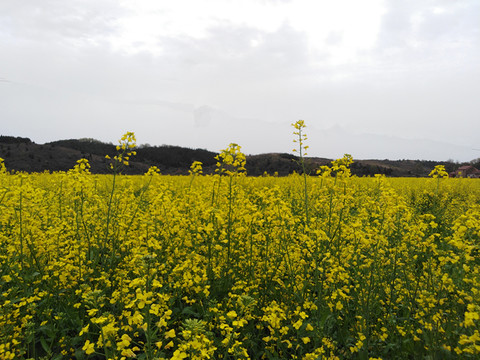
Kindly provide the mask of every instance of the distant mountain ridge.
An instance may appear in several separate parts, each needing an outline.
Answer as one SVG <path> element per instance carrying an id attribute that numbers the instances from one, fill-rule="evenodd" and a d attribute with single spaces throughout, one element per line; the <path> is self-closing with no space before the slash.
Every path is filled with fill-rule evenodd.
<path id="1" fill-rule="evenodd" d="M 116 146 L 111 143 L 105 143 L 92 138 L 60 140 L 42 144 L 36 144 L 28 138 L 1 135 L 0 140 L 0 157 L 4 159 L 8 171 L 40 172 L 47 171 L 66 171 L 74 167 L 78 159 L 85 158 L 89 160 L 92 173 L 104 174 L 110 172 L 105 155 L 114 156 L 116 152 Z M 167 145 L 157 146 L 141 145 L 136 148 L 137 155 L 132 157 L 129 166 L 125 168 L 124 174 L 144 174 L 150 166 L 157 166 L 163 174 L 171 174 L 186 175 L 193 161 L 202 161 L 205 174 L 214 173 L 216 161 L 214 157 L 218 154 L 204 149 L 194 149 L 178 146 Z M 454 171 L 463 164 L 448 161 L 440 162 L 421 160 L 356 160 L 351 166 L 353 174 L 359 176 L 372 176 L 376 174 L 383 174 L 394 177 L 418 177 L 427 176 L 434 166 L 440 164 L 445 165 L 447 172 Z M 301 172 L 294 155 L 283 153 L 268 153 L 247 156 L 247 174 L 253 176 L 260 176 L 266 173 L 273 175 L 285 176 L 294 172 Z M 309 173 L 314 174 L 316 169 L 321 165 L 329 165 L 333 159 L 310 157 L 306 159 Z M 476 166 L 480 165 L 480 159 L 469 164 Z"/>

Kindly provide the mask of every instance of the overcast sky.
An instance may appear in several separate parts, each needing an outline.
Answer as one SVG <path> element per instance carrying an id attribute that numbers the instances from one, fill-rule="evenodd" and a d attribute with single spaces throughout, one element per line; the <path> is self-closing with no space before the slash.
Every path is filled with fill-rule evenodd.
<path id="1" fill-rule="evenodd" d="M 135 131 L 138 143 L 178 145 L 217 151 L 236 141 L 247 154 L 271 152 L 292 152 L 292 123 L 299 119 L 306 120 L 310 156 L 337 157 L 349 152 L 354 158 L 454 160 L 467 161 L 480 157 L 480 133 L 480 0 L 171 0 L 0 0 L 0 134 L 27 137 L 38 143 L 63 139 L 88 137 L 115 143 L 125 131 Z"/>

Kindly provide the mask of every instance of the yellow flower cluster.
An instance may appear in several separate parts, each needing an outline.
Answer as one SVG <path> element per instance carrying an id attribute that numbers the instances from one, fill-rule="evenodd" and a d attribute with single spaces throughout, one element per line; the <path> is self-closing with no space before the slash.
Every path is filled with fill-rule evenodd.
<path id="1" fill-rule="evenodd" d="M 351 156 L 346 156 L 321 169 L 319 176 L 258 177 L 236 176 L 244 173 L 245 157 L 235 143 L 218 155 L 218 174 L 202 176 L 200 163 L 192 163 L 191 176 L 163 176 L 153 167 L 146 176 L 91 175 L 87 161 L 82 159 L 71 171 L 43 174 L 0 173 L 0 359 L 130 359 L 334 359 L 476 358 L 480 357 L 480 183 L 474 179 L 443 179 L 440 184 L 434 179 L 355 178 L 350 173 Z M 133 153 L 134 136 L 126 134 L 114 163 L 125 163 Z M 298 133 L 304 126 L 298 122 Z"/>
<path id="2" fill-rule="evenodd" d="M 116 146 L 117 154 L 112 158 L 108 155 L 105 156 L 106 159 L 111 160 L 110 164 L 110 168 L 116 173 L 120 172 L 124 166 L 128 166 L 130 157 L 137 154 L 135 150 L 136 146 L 136 138 L 134 132 L 126 132 L 119 141 L 119 145 Z"/>
<path id="3" fill-rule="evenodd" d="M 443 165 L 436 165 L 432 171 L 430 172 L 429 176 L 433 178 L 448 178 L 448 174 L 445 169 L 445 166 Z"/>
<path id="4" fill-rule="evenodd" d="M 202 168 L 202 162 L 198 161 L 194 161 L 191 166 L 189 172 L 190 175 L 200 175 L 203 173 Z"/>
<path id="5" fill-rule="evenodd" d="M 241 151 L 241 146 L 235 143 L 231 143 L 228 148 L 221 151 L 215 158 L 217 161 L 216 167 L 217 166 L 216 172 L 220 174 L 224 174 L 229 176 L 236 175 L 244 175 L 246 171 L 245 167 L 246 161 L 246 156 Z M 194 167 L 195 163 L 191 165 Z"/>
<path id="6" fill-rule="evenodd" d="M 293 128 L 294 126 L 295 131 L 293 133 L 295 137 L 293 141 L 294 143 L 298 143 L 298 145 L 299 149 L 295 149 L 291 150 L 294 152 L 298 152 L 300 157 L 302 157 L 308 155 L 306 151 L 310 147 L 307 145 L 305 145 L 306 140 L 308 139 L 306 134 L 303 130 L 307 127 L 304 120 L 298 120 L 297 122 L 291 124 Z"/>

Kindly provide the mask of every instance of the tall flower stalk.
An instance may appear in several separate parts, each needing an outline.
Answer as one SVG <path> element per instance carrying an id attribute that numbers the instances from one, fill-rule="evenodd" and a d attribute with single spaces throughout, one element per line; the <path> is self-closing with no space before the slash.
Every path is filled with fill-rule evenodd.
<path id="1" fill-rule="evenodd" d="M 216 173 L 220 175 L 224 175 L 228 176 L 228 204 L 227 227 L 226 235 L 227 237 L 227 249 L 226 270 L 230 269 L 231 257 L 231 238 L 233 218 L 233 212 L 234 190 L 233 192 L 234 179 L 240 176 L 244 176 L 246 172 L 245 166 L 246 162 L 246 156 L 241 151 L 241 146 L 232 142 L 228 148 L 221 151 L 215 158 L 217 161 L 217 166 Z"/>
<path id="2" fill-rule="evenodd" d="M 436 194 L 438 194 L 440 181 L 441 178 L 448 178 L 448 174 L 445 169 L 445 166 L 443 165 L 436 165 L 433 170 L 429 173 L 429 177 L 435 178 L 437 179 L 436 190 Z"/>
<path id="3" fill-rule="evenodd" d="M 305 157 L 307 154 L 306 150 L 310 147 L 304 143 L 307 139 L 307 136 L 303 129 L 307 128 L 304 120 L 299 120 L 296 122 L 291 124 L 295 130 L 293 133 L 295 137 L 293 141 L 294 143 L 298 144 L 298 149 L 294 148 L 293 152 L 298 154 L 299 159 L 298 162 L 301 167 L 303 175 L 304 185 L 304 203 L 306 224 L 308 225 L 309 221 L 309 211 L 308 198 L 307 175 L 305 163 Z"/>
<path id="4" fill-rule="evenodd" d="M 106 228 L 105 227 L 104 244 L 103 246 L 105 250 L 108 241 L 112 207 L 116 184 L 116 178 L 125 167 L 129 165 L 129 160 L 132 155 L 136 155 L 136 151 L 133 150 L 136 146 L 136 140 L 134 132 L 126 132 L 119 141 L 119 145 L 116 146 L 117 154 L 112 159 L 107 154 L 106 159 L 111 160 L 110 164 L 110 168 L 113 172 L 112 188 L 110 193 L 107 211 Z M 111 256 L 113 261 L 116 251 L 116 241 L 112 240 Z"/>
<path id="5" fill-rule="evenodd" d="M 191 177 L 189 185 L 189 188 L 191 188 L 193 182 L 196 176 L 202 175 L 203 173 L 202 167 L 203 163 L 199 161 L 194 161 L 191 165 L 189 171 L 189 173 Z"/>

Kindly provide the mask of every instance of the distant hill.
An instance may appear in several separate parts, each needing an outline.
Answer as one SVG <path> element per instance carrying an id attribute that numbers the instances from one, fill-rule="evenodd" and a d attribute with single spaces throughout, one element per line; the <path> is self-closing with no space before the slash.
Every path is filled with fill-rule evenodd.
<path id="1" fill-rule="evenodd" d="M 32 172 L 55 171 L 66 171 L 74 167 L 78 159 L 85 158 L 89 160 L 92 173 L 109 173 L 108 162 L 104 155 L 114 156 L 116 152 L 115 145 L 106 143 L 93 139 L 78 139 L 60 140 L 44 144 L 36 144 L 28 138 L 5 136 L 0 136 L 0 157 L 4 159 L 8 170 Z M 124 174 L 144 174 L 150 166 L 156 165 L 163 174 L 188 174 L 189 167 L 194 160 L 203 162 L 204 173 L 214 173 L 216 161 L 214 158 L 217 153 L 202 149 L 194 149 L 177 146 L 165 145 L 161 146 L 139 146 L 136 150 L 138 155 L 131 157 L 130 166 L 125 169 Z M 421 160 L 356 160 L 351 166 L 352 173 L 358 176 L 372 176 L 376 174 L 383 174 L 393 177 L 422 177 L 428 174 L 438 162 Z M 247 156 L 247 173 L 252 176 L 260 176 L 266 173 L 272 175 L 276 173 L 281 177 L 295 172 L 301 172 L 294 155 L 281 153 L 270 153 Z M 327 165 L 331 164 L 331 159 L 311 157 L 307 159 L 307 167 L 312 174 L 321 165 Z M 442 163 L 448 172 L 456 170 L 461 164 L 448 161 Z M 470 164 L 479 167 L 480 159 Z"/>

